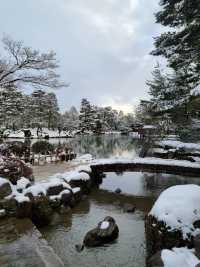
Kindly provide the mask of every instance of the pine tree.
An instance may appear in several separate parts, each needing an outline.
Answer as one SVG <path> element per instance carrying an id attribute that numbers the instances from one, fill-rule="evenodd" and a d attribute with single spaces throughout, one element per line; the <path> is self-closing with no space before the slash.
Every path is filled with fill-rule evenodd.
<path id="1" fill-rule="evenodd" d="M 152 80 L 147 82 L 148 88 L 149 86 L 149 93 L 151 97 L 150 101 L 153 103 L 152 106 L 152 111 L 154 110 L 155 113 L 166 112 L 172 109 L 173 108 L 174 96 L 173 90 L 171 90 L 170 84 L 169 80 L 166 75 L 162 72 L 159 64 L 157 64 L 157 65 L 152 73 Z"/>
<path id="2" fill-rule="evenodd" d="M 194 85 L 199 82 L 200 76 L 200 41 L 199 43 L 200 35 L 200 0 L 161 0 L 160 3 L 162 10 L 156 14 L 156 21 L 164 26 L 173 28 L 173 30 L 164 33 L 155 39 L 155 45 L 156 49 L 151 53 L 154 55 L 161 55 L 165 57 L 168 61 L 169 65 L 175 70 L 179 70 L 186 67 L 192 75 L 192 79 L 189 81 Z"/>
<path id="3" fill-rule="evenodd" d="M 31 95 L 29 111 L 30 117 L 32 118 L 31 123 L 32 123 L 32 127 L 44 127 L 53 128 L 53 129 L 58 126 L 59 112 L 59 110 L 56 95 L 53 93 L 46 93 L 45 91 L 41 90 L 35 90 Z"/>
<path id="4" fill-rule="evenodd" d="M 65 129 L 70 131 L 77 130 L 79 126 L 79 114 L 77 110 L 73 105 L 68 112 L 67 110 L 63 115 L 62 118 L 63 124 Z"/>
<path id="5" fill-rule="evenodd" d="M 15 130 L 17 126 L 18 123 L 19 125 L 20 117 L 21 113 L 22 113 L 24 108 L 23 97 L 22 93 L 18 90 L 16 88 L 10 87 L 11 88 L 1 89 L 0 92 L 0 124 L 3 126 L 8 127 L 12 127 L 14 131 Z"/>
<path id="6" fill-rule="evenodd" d="M 93 131 L 94 127 L 94 114 L 95 112 L 92 106 L 88 100 L 84 98 L 83 100 L 82 98 L 81 105 L 79 119 L 80 122 L 79 127 L 82 132 L 89 131 Z"/>

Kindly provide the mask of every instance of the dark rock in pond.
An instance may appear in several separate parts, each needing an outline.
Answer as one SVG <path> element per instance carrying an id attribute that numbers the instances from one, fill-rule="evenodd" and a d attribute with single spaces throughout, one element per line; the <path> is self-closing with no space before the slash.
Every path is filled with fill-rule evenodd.
<path id="1" fill-rule="evenodd" d="M 78 252 L 79 252 L 83 251 L 84 247 L 84 245 L 82 244 L 76 244 L 75 247 L 77 251 Z"/>
<path id="2" fill-rule="evenodd" d="M 44 196 L 45 197 L 35 197 L 32 206 L 32 220 L 35 225 L 39 227 L 42 226 L 48 225 L 51 221 L 51 218 L 53 211 L 50 205 L 49 200 L 48 198 Z"/>
<path id="3" fill-rule="evenodd" d="M 9 182 L 6 182 L 0 185 L 0 199 L 2 199 L 7 196 L 11 194 L 12 192 L 11 186 Z"/>
<path id="4" fill-rule="evenodd" d="M 161 256 L 161 251 L 159 251 L 150 258 L 147 263 L 147 267 L 164 267 L 164 263 Z"/>
<path id="5" fill-rule="evenodd" d="M 71 180 L 69 183 L 72 188 L 79 187 L 81 188 L 81 192 L 84 194 L 89 194 L 91 190 L 92 184 L 90 180 L 85 180 L 79 179 L 81 180 Z"/>
<path id="6" fill-rule="evenodd" d="M 32 215 L 32 202 L 30 201 L 24 201 L 22 202 L 17 202 L 17 210 L 16 217 L 19 218 L 30 218 Z"/>
<path id="7" fill-rule="evenodd" d="M 127 203 L 123 205 L 125 206 L 123 208 L 124 212 L 131 213 L 135 212 L 136 208 L 134 205 Z"/>
<path id="8" fill-rule="evenodd" d="M 47 195 L 49 196 L 53 196 L 58 195 L 64 190 L 64 187 L 61 183 L 60 185 L 50 186 L 47 191 Z"/>
<path id="9" fill-rule="evenodd" d="M 72 188 L 74 198 L 76 203 L 80 202 L 82 199 L 82 193 L 80 189 L 81 188 L 74 188 L 73 190 Z"/>
<path id="10" fill-rule="evenodd" d="M 67 192 L 63 192 L 61 196 L 61 204 L 62 204 L 66 207 L 74 207 L 75 205 L 75 201 L 74 196 L 72 192 L 73 191 L 65 191 Z"/>
<path id="11" fill-rule="evenodd" d="M 115 193 L 119 194 L 123 191 L 119 188 L 117 188 L 115 191 Z"/>
<path id="12" fill-rule="evenodd" d="M 113 218 L 108 216 L 103 221 L 99 223 L 97 227 L 88 232 L 85 237 L 83 242 L 85 246 L 89 247 L 93 247 L 100 246 L 107 243 L 114 241 L 118 236 L 119 234 L 119 230 L 117 225 L 114 219 Z"/>

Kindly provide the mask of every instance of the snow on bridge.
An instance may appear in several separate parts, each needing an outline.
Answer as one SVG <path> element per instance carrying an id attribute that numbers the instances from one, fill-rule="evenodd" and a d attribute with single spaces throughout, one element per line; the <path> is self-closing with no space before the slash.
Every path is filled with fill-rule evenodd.
<path id="1" fill-rule="evenodd" d="M 132 160 L 109 159 L 105 159 L 93 161 L 90 166 L 93 174 L 96 174 L 104 172 L 122 172 L 126 171 L 141 172 L 162 173 L 166 173 L 194 177 L 200 177 L 200 164 L 182 160 L 161 159 L 155 158 L 136 158 Z"/>

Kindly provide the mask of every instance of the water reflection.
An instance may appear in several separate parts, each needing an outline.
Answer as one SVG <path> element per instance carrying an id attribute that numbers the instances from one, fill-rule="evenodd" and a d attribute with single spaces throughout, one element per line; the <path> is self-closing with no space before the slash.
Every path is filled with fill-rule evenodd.
<path id="1" fill-rule="evenodd" d="M 200 185 L 200 179 L 198 178 L 184 177 L 176 175 L 168 174 L 156 174 L 137 172 L 126 172 L 119 175 L 115 173 L 106 173 L 106 178 L 103 179 L 103 182 L 99 188 L 113 192 L 118 188 L 122 189 L 122 194 L 125 194 L 137 196 L 144 196 L 142 197 L 149 196 L 156 197 L 164 190 L 171 186 L 183 184 L 195 184 Z"/>
<path id="2" fill-rule="evenodd" d="M 49 142 L 55 145 L 55 147 L 62 146 L 64 145 L 73 149 L 78 155 L 82 155 L 87 153 L 91 154 L 96 158 L 108 158 L 112 157 L 133 158 L 138 155 L 140 147 L 141 147 L 140 140 L 135 139 L 131 136 L 109 135 L 102 135 L 98 136 L 92 135 L 80 135 L 73 138 L 63 139 L 59 139 L 55 138 L 53 139 L 49 139 Z M 38 140 L 31 140 L 32 144 Z M 16 139 L 10 139 L 6 141 L 13 141 Z"/>

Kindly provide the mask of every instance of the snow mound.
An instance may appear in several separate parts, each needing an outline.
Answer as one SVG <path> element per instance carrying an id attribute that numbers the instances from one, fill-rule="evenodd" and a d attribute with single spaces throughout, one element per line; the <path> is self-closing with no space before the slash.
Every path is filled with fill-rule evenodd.
<path id="1" fill-rule="evenodd" d="M 20 189 L 25 189 L 30 183 L 30 182 L 27 178 L 24 177 L 20 178 L 17 182 L 17 188 Z"/>
<path id="2" fill-rule="evenodd" d="M 190 250 L 186 248 L 174 248 L 171 250 L 166 249 L 162 250 L 161 257 L 164 264 L 164 267 L 196 267 L 197 264 L 200 263 L 199 259 L 193 254 L 193 250 Z"/>
<path id="3" fill-rule="evenodd" d="M 178 185 L 169 188 L 163 192 L 161 194 L 150 212 L 150 215 L 154 216 L 158 221 L 162 221 L 166 223 L 166 226 L 170 227 L 169 231 L 178 230 L 182 232 L 184 240 L 185 238 L 186 240 L 189 234 L 194 236 L 200 233 L 200 229 L 195 229 L 193 223 L 196 221 L 200 220 L 200 186 L 194 185 Z"/>
<path id="4" fill-rule="evenodd" d="M 71 171 L 63 173 L 59 173 L 54 175 L 49 178 L 52 181 L 56 180 L 54 179 L 63 180 L 68 183 L 73 180 L 81 180 L 85 181 L 90 180 L 90 176 L 86 173 L 77 171 L 78 170 L 73 170 L 75 171 Z"/>
<path id="5" fill-rule="evenodd" d="M 41 194 L 46 195 L 46 189 L 43 185 L 42 183 L 36 183 L 36 184 L 32 186 L 27 189 L 26 189 L 24 193 L 26 194 L 28 193 L 32 193 L 32 195 L 36 197 L 37 196 Z"/>
<path id="6" fill-rule="evenodd" d="M 196 143 L 186 143 L 178 141 L 170 140 L 164 140 L 158 143 L 158 144 L 162 146 L 168 146 L 176 148 L 180 148 L 178 149 L 182 148 L 189 149 L 194 150 L 192 149 L 199 150 L 200 150 L 200 144 Z"/>
<path id="7" fill-rule="evenodd" d="M 92 172 L 91 167 L 88 165 L 80 165 L 82 166 L 78 166 L 77 169 L 78 172 L 85 172 L 83 171 L 90 173 Z"/>

